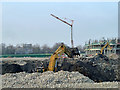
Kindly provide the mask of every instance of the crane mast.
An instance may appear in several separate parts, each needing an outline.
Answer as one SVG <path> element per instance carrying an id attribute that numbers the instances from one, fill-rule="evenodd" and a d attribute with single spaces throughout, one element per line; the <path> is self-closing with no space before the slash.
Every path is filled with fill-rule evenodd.
<path id="1" fill-rule="evenodd" d="M 73 41 L 73 20 L 71 20 L 72 22 L 72 24 L 69 23 L 63 20 L 56 16 L 52 14 L 50 15 L 52 16 L 59 20 L 63 22 L 71 27 L 71 42 L 72 48 L 74 48 Z"/>

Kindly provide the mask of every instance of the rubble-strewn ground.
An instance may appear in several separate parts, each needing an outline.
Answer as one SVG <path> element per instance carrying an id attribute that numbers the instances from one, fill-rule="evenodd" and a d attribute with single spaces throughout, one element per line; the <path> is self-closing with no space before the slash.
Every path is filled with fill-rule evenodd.
<path id="1" fill-rule="evenodd" d="M 27 73 L 23 72 L 17 73 L 10 73 L 12 74 L 8 73 L 3 75 L 2 78 L 2 84 L 3 88 L 9 88 L 7 87 L 12 88 L 63 88 L 67 87 L 72 88 L 95 88 L 95 87 L 99 88 L 103 87 L 101 88 L 118 88 L 118 82 L 110 82 L 98 83 L 94 83 L 94 81 L 90 79 L 87 77 L 86 77 L 78 72 L 72 72 L 64 71 L 60 71 L 55 73 L 50 71 L 46 71 L 48 72 L 40 73 Z"/>
<path id="2" fill-rule="evenodd" d="M 6 58 L 6 59 L 4 58 L 2 62 L 0 64 L 2 67 L 2 86 L 3 88 L 10 87 L 27 88 L 34 87 L 38 87 L 43 88 L 41 87 L 54 88 L 54 87 L 61 88 L 65 87 L 74 88 L 118 88 L 118 82 L 120 81 L 119 74 L 119 68 L 120 58 L 110 59 L 105 56 L 96 56 L 93 58 L 85 59 L 81 58 L 77 59 L 67 59 L 69 58 L 62 59 L 58 59 L 58 66 L 57 71 L 59 72 L 52 72 L 48 71 L 43 73 L 38 72 L 40 73 L 34 72 L 34 70 L 35 68 L 41 66 L 42 64 L 43 63 L 46 68 L 49 62 L 49 58 Z"/>
<path id="3" fill-rule="evenodd" d="M 46 71 L 48 72 L 40 73 L 35 73 L 29 74 L 24 72 L 13 74 L 6 74 L 2 76 L 3 81 L 2 79 L 3 84 L 2 82 L 3 87 L 60 87 L 58 86 L 62 85 L 62 87 L 67 87 L 66 85 L 70 83 L 71 85 L 74 84 L 84 83 L 89 82 L 87 83 L 92 83 L 95 81 L 88 79 L 90 78 L 86 77 L 83 75 L 77 72 L 73 72 L 61 71 L 55 73 L 50 71 Z"/>

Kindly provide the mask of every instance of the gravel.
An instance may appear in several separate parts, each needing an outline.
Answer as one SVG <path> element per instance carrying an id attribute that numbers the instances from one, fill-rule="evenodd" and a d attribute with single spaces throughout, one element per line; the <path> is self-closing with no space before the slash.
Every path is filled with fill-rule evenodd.
<path id="1" fill-rule="evenodd" d="M 77 85 L 83 83 L 94 83 L 94 81 L 90 79 L 87 77 L 86 77 L 78 72 L 72 72 L 64 71 L 60 71 L 55 73 L 51 71 L 46 71 L 48 72 L 40 73 L 27 73 L 23 72 L 17 73 L 7 73 L 3 75 L 2 76 L 2 84 L 3 88 L 11 87 L 11 88 L 15 87 L 14 88 L 18 87 L 16 88 L 25 88 L 30 87 L 28 88 L 32 87 L 30 88 L 35 87 L 33 88 L 37 87 L 41 87 L 39 88 L 46 87 L 50 88 L 57 87 L 71 87 L 71 85 Z"/>
<path id="2" fill-rule="evenodd" d="M 109 82 L 95 83 L 94 82 L 94 81 L 90 79 L 87 77 L 86 77 L 78 72 L 72 72 L 64 71 L 60 70 L 62 71 L 56 72 L 49 71 L 42 73 L 27 73 L 23 72 L 17 73 L 7 73 L 3 75 L 2 76 L 2 88 L 96 88 L 94 87 L 98 88 L 102 87 L 103 88 L 117 88 L 118 86 L 118 82 L 111 82 L 113 83 Z"/>

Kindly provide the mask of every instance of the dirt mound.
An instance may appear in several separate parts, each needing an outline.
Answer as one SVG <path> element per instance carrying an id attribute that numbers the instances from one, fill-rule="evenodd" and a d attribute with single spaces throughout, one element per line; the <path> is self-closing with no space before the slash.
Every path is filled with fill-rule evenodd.
<path id="1" fill-rule="evenodd" d="M 20 65 L 16 64 L 12 64 L 4 63 L 6 64 L 2 64 L 2 73 L 0 74 L 11 73 L 23 72 L 23 71 Z"/>
<path id="2" fill-rule="evenodd" d="M 58 65 L 58 71 L 61 70 L 68 71 L 72 72 L 70 71 L 78 71 L 91 79 L 97 82 L 106 81 L 120 81 L 120 78 L 118 77 L 120 73 L 119 73 L 118 69 L 118 65 L 120 62 L 120 60 L 117 59 L 117 60 L 110 59 L 107 57 L 103 55 L 101 56 L 102 55 L 98 55 L 93 58 L 88 60 L 74 60 L 74 63 L 71 62 L 71 60 L 63 60 L 63 61 L 60 67 Z"/>
<path id="3" fill-rule="evenodd" d="M 23 64 L 22 65 L 20 61 L 13 61 L 12 63 L 12 60 L 9 64 L 9 62 L 4 62 L 0 65 L 2 65 L 2 69 L 0 70 L 0 74 L 11 73 L 24 72 L 22 71 L 29 73 L 33 73 L 36 68 L 39 67 L 41 67 L 44 63 L 45 69 L 47 67 L 49 62 L 47 61 L 49 60 L 41 61 L 36 61 L 38 60 L 32 61 L 28 60 L 27 62 L 27 60 L 23 62 L 23 63 L 27 63 L 23 65 Z M 17 63 L 18 64 L 13 64 L 13 63 Z"/>
<path id="4" fill-rule="evenodd" d="M 102 54 L 99 54 L 95 56 L 94 55 L 93 59 L 90 60 L 106 60 L 106 61 L 110 59 L 106 56 Z"/>
<path id="5" fill-rule="evenodd" d="M 108 57 L 111 59 L 116 59 L 120 58 L 117 54 L 112 54 Z"/>

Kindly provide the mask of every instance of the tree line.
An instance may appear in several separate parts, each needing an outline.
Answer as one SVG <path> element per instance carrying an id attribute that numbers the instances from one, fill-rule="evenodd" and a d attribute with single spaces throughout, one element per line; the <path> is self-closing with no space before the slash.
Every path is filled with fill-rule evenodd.
<path id="1" fill-rule="evenodd" d="M 61 44 L 62 43 L 56 43 L 51 47 L 50 47 L 46 44 L 42 46 L 41 46 L 38 44 L 33 45 L 31 44 L 23 44 L 21 45 L 19 44 L 15 46 L 13 45 L 7 45 L 3 43 L 1 43 L 0 46 L 0 51 L 1 49 L 0 54 L 4 55 L 9 54 L 43 54 L 50 53 L 54 53 Z M 80 51 L 83 52 L 85 48 L 86 47 L 82 47 L 81 45 L 79 45 L 77 46 Z"/>

